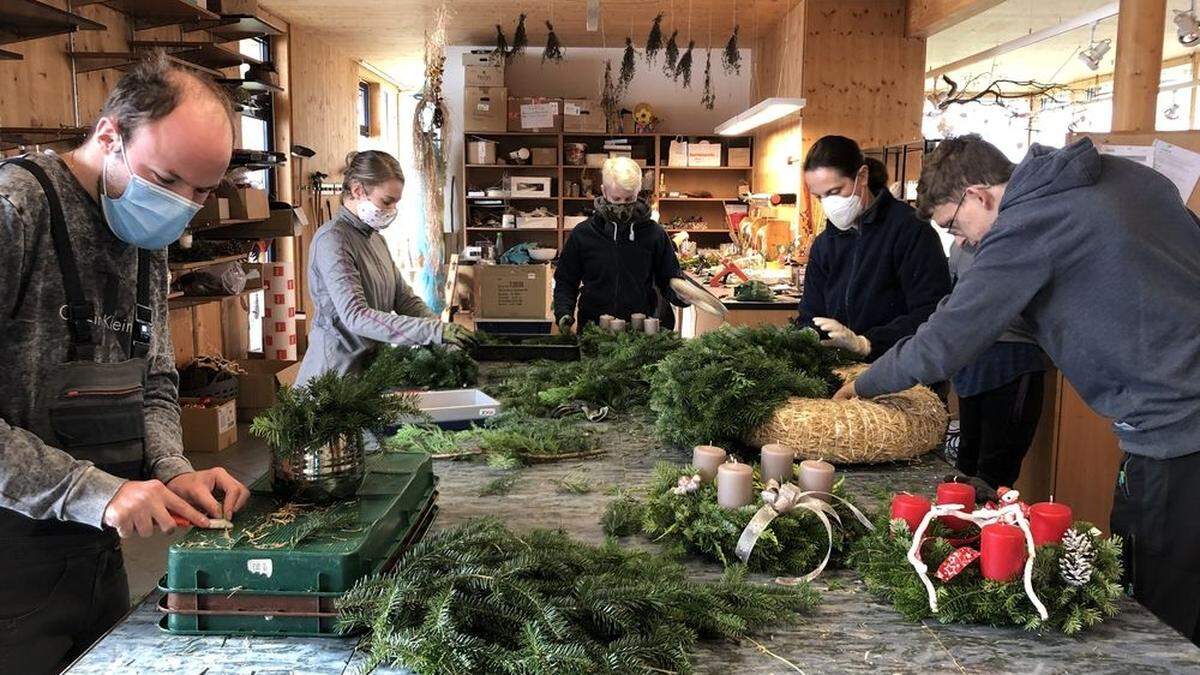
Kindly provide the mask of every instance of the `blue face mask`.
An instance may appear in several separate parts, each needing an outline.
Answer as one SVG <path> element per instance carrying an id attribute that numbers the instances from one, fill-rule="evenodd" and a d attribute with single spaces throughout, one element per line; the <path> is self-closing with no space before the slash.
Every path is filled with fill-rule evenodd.
<path id="1" fill-rule="evenodd" d="M 130 166 L 122 144 L 121 154 L 130 175 L 130 180 L 123 194 L 117 198 L 110 198 L 107 194 L 107 156 L 102 174 L 101 195 L 102 210 L 109 227 L 118 238 L 127 243 L 148 250 L 162 249 L 179 239 L 193 216 L 200 210 L 201 206 L 137 175 Z"/>

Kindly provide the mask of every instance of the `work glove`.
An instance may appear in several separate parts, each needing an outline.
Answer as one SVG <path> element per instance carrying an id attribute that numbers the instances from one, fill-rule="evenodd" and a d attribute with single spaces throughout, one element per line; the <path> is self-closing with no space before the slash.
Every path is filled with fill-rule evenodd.
<path id="1" fill-rule="evenodd" d="M 574 318 L 570 315 L 565 315 L 558 317 L 557 322 L 558 327 L 561 334 L 568 335 L 572 333 L 572 328 L 574 324 Z"/>
<path id="2" fill-rule="evenodd" d="M 465 351 L 470 351 L 478 345 L 478 339 L 474 333 L 458 324 L 450 323 L 444 323 L 442 331 L 442 340 L 443 344 L 455 346 Z"/>
<path id="3" fill-rule="evenodd" d="M 867 356 L 871 350 L 871 342 L 865 337 L 857 334 L 836 320 L 823 317 L 814 317 L 813 323 L 828 334 L 829 338 L 821 341 L 820 345 L 841 349 L 863 357 Z"/>

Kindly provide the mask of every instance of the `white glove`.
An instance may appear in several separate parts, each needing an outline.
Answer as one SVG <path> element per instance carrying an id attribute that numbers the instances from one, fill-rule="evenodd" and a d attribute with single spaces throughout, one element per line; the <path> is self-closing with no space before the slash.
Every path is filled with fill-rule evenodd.
<path id="1" fill-rule="evenodd" d="M 815 317 L 812 322 L 824 331 L 829 334 L 830 338 L 820 341 L 823 346 L 842 349 L 864 357 L 871 352 L 871 342 L 865 337 L 857 334 L 836 320 L 823 317 Z"/>

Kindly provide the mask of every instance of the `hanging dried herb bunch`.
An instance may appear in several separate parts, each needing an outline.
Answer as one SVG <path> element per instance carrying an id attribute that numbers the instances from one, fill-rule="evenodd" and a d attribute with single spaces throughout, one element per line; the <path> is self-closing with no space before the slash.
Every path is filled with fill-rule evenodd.
<path id="1" fill-rule="evenodd" d="M 712 49 L 706 50 L 706 60 L 704 78 L 704 90 L 702 98 L 702 103 L 706 110 L 712 110 L 715 105 L 715 95 L 712 88 L 711 65 L 712 67 Z"/>
<path id="2" fill-rule="evenodd" d="M 606 62 L 603 87 L 601 97 L 601 105 L 606 117 L 606 124 L 610 130 L 618 129 L 620 122 L 620 98 L 621 94 L 619 86 L 613 77 L 611 60 Z"/>
<path id="3" fill-rule="evenodd" d="M 674 30 L 671 35 L 665 47 L 664 52 L 665 57 L 664 66 L 664 71 L 668 77 L 673 79 L 677 78 L 677 64 L 679 56 L 679 50 L 677 40 L 678 30 Z"/>
<path id="4" fill-rule="evenodd" d="M 554 30 L 554 25 L 549 21 L 545 21 L 548 31 L 547 40 L 542 59 L 543 63 L 547 60 L 558 62 L 562 61 L 564 54 L 562 45 Z"/>
<path id="5" fill-rule="evenodd" d="M 653 65 L 657 58 L 658 53 L 663 49 L 663 38 L 661 24 L 664 15 L 660 12 L 654 18 L 652 24 L 647 40 L 645 48 L 645 54 L 646 60 L 649 65 Z"/>
<path id="6" fill-rule="evenodd" d="M 693 52 L 695 41 L 690 40 L 686 52 L 680 57 L 676 66 L 675 77 L 677 81 L 682 79 L 682 85 L 685 89 L 690 88 L 693 62 Z"/>
<path id="7" fill-rule="evenodd" d="M 505 60 L 509 57 L 508 48 L 508 42 L 502 28 L 499 24 L 496 24 L 496 45 L 493 52 L 500 60 Z"/>
<path id="8" fill-rule="evenodd" d="M 518 22 L 514 32 L 512 43 L 509 53 L 510 58 L 524 53 L 528 40 L 525 24 L 527 15 L 523 13 L 519 15 Z"/>
<path id="9" fill-rule="evenodd" d="M 633 45 L 631 37 L 627 37 L 625 43 L 625 49 L 622 61 L 619 82 L 621 89 L 626 89 L 631 82 L 635 74 L 636 64 L 636 51 Z"/>
<path id="10" fill-rule="evenodd" d="M 735 25 L 732 33 L 723 51 L 722 60 L 724 69 L 727 74 L 736 74 L 740 75 L 741 58 L 738 46 L 738 33 L 740 27 Z"/>

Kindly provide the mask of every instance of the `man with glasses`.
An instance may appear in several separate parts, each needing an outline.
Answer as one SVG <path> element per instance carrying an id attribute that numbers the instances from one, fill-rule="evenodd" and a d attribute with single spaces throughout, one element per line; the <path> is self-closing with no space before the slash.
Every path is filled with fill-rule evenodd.
<path id="1" fill-rule="evenodd" d="M 838 392 L 837 398 L 873 397 L 948 378 L 994 343 L 1017 316 L 1026 320 L 1036 340 L 1094 410 L 1111 419 L 1124 453 L 1110 525 L 1125 538 L 1126 569 L 1135 597 L 1167 623 L 1195 641 L 1200 639 L 1200 434 L 1200 225 L 1167 177 L 1126 159 L 1100 155 L 1087 138 L 1060 150 L 1036 145 L 1015 169 L 999 150 L 975 134 L 945 141 L 925 159 L 918 189 L 920 211 L 978 249 L 973 266 L 959 281 L 948 301 L 913 335 L 879 358 L 857 381 Z"/>

